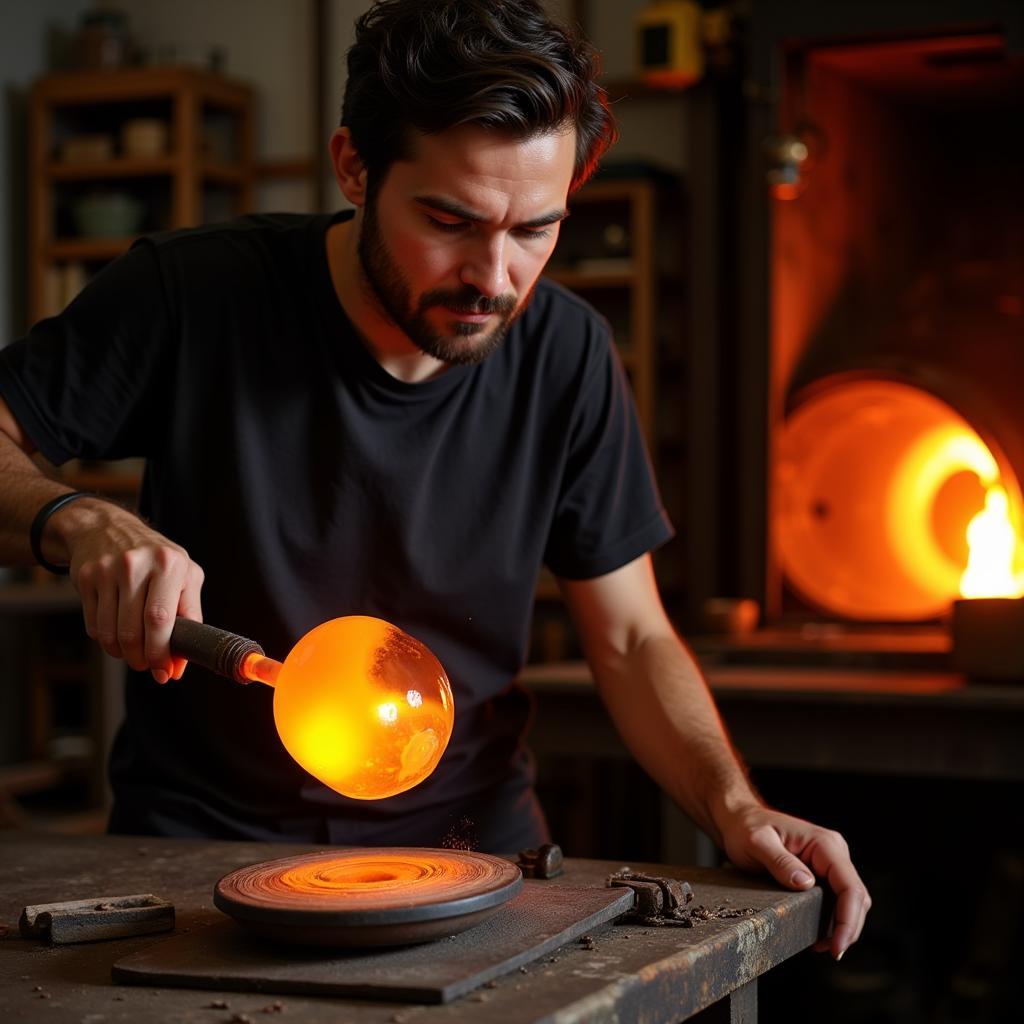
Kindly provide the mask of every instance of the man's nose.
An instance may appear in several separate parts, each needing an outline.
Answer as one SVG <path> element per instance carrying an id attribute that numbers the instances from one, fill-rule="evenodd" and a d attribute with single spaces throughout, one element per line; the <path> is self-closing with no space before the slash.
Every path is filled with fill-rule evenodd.
<path id="1" fill-rule="evenodd" d="M 460 277 L 462 282 L 473 287 L 487 298 L 496 298 L 507 293 L 509 282 L 504 238 L 499 236 L 481 241 L 468 256 L 463 265 Z"/>

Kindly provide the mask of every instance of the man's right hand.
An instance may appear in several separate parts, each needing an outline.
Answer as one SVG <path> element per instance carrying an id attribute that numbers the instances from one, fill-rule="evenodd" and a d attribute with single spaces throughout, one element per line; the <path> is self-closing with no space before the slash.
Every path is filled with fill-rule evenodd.
<path id="1" fill-rule="evenodd" d="M 81 597 L 86 631 L 110 656 L 122 658 L 135 670 L 149 670 L 159 684 L 181 677 L 187 661 L 171 655 L 168 642 L 177 616 L 202 621 L 200 595 L 204 572 L 181 547 L 155 531 L 130 512 L 102 499 L 84 498 L 56 511 L 45 527 L 43 540 L 64 548 L 70 567 L 70 577 Z"/>
<path id="2" fill-rule="evenodd" d="M 170 655 L 169 640 L 176 616 L 202 621 L 200 592 L 205 574 L 184 549 L 152 529 L 131 512 L 101 498 L 83 497 L 56 510 L 47 521 L 40 539 L 44 556 L 55 564 L 69 564 L 71 579 L 81 596 L 86 630 L 110 656 L 124 658 L 133 669 L 149 670 L 159 684 L 182 675 L 187 661 Z M 30 457 L 35 447 L 4 400 L 0 400 L 0 564 L 31 564 L 29 534 L 33 518 L 44 504 L 60 494 L 59 485 L 46 478 Z"/>

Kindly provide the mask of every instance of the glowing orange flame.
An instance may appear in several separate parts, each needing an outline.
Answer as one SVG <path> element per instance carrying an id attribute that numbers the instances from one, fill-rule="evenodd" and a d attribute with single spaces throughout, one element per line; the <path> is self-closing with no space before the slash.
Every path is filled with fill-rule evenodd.
<path id="1" fill-rule="evenodd" d="M 358 799 L 377 799 L 398 794 L 418 784 L 434 770 L 449 741 L 454 721 L 454 704 L 449 682 L 439 662 L 426 646 L 386 621 L 361 615 L 330 620 L 305 635 L 281 664 L 252 654 L 242 668 L 247 677 L 275 687 L 274 715 L 278 733 L 288 752 L 304 769 L 337 792 Z"/>
<path id="2" fill-rule="evenodd" d="M 1024 531 L 1023 475 L 1018 479 L 1008 457 L 990 445 L 952 407 L 920 389 L 894 381 L 850 379 L 809 397 L 788 417 L 779 437 L 771 509 L 771 528 L 785 578 L 810 605 L 845 617 L 866 621 L 911 621 L 941 617 L 959 595 L 969 557 L 967 530 L 973 518 L 985 508 L 989 488 L 998 487 L 1005 496 L 1005 514 L 1016 531 Z M 1007 583 L 1007 574 L 1024 583 L 1024 543 L 1012 552 L 1004 540 L 1002 584 L 978 583 L 978 561 L 972 562 L 966 589 L 988 593 L 1019 592 L 1020 586 Z"/>
<path id="3" fill-rule="evenodd" d="M 1017 545 L 1017 538 L 1009 514 L 1009 505 L 1006 491 L 999 485 L 988 488 L 984 508 L 974 516 L 967 528 L 967 538 L 969 549 L 968 563 L 960 582 L 960 592 L 966 598 L 1003 597 L 1024 597 L 1024 587 L 1014 569 Z"/>

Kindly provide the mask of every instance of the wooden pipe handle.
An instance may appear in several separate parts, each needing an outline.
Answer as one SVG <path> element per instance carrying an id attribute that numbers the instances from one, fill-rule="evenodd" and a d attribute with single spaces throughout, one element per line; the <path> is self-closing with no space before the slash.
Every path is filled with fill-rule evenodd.
<path id="1" fill-rule="evenodd" d="M 178 617 L 173 628 L 170 640 L 171 653 L 200 665 L 217 674 L 244 684 L 251 682 L 242 673 L 242 667 L 247 656 L 254 653 L 264 656 L 264 652 L 260 645 L 251 640 L 206 624 Z"/>

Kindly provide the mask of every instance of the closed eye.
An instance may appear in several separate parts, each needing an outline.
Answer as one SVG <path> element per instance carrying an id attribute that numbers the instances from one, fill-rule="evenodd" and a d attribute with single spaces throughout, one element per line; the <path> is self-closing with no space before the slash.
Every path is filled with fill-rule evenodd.
<path id="1" fill-rule="evenodd" d="M 451 233 L 458 232 L 466 229 L 470 225 L 465 221 L 447 222 L 439 220 L 427 214 L 426 218 L 429 224 L 439 230 L 444 232 Z"/>
<path id="2" fill-rule="evenodd" d="M 449 222 L 440 220 L 426 213 L 426 220 L 434 228 L 442 232 L 451 234 L 464 232 L 473 226 L 471 221 L 459 221 Z M 549 238 L 552 232 L 549 226 L 541 227 L 523 227 L 511 229 L 513 233 L 521 238 L 541 240 Z"/>
<path id="3" fill-rule="evenodd" d="M 540 240 L 548 238 L 551 234 L 550 228 L 516 228 L 513 232 L 523 238 L 536 239 Z"/>

